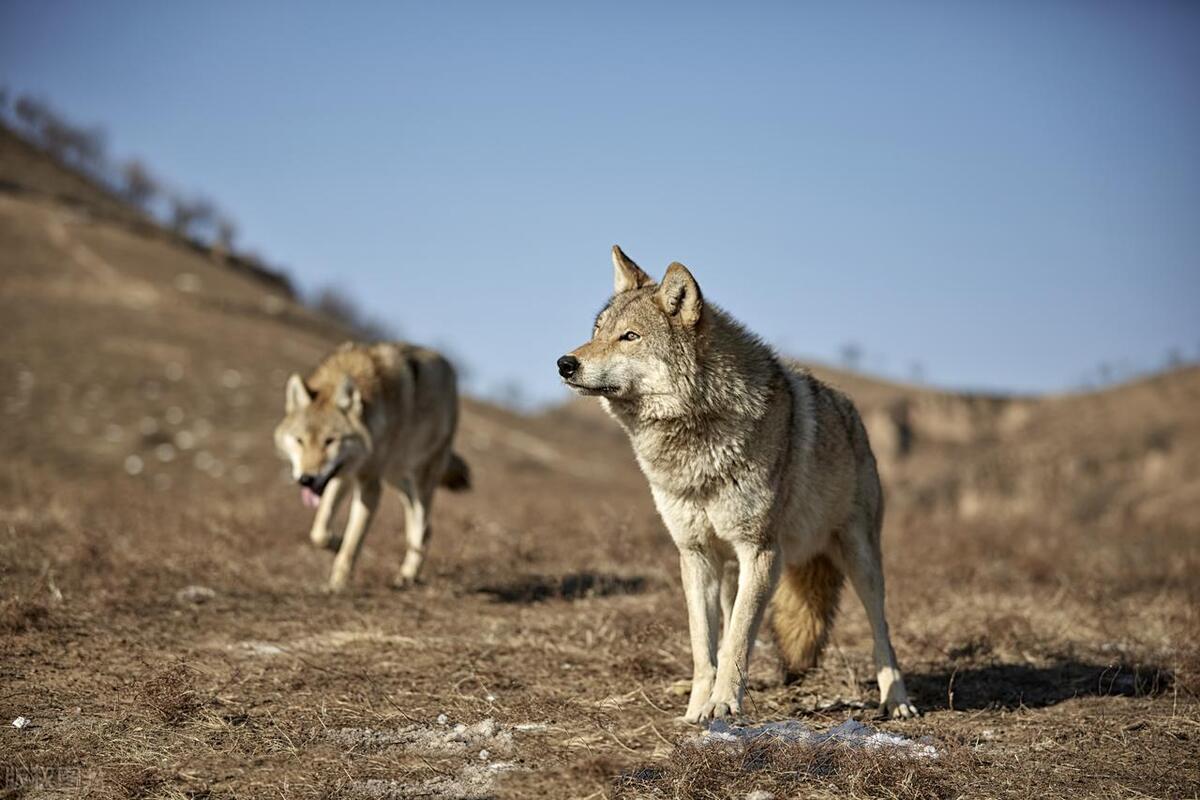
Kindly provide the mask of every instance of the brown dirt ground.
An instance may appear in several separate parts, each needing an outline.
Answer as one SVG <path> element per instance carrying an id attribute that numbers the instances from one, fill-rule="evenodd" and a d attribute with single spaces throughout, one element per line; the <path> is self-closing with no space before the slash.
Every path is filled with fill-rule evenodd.
<path id="1" fill-rule="evenodd" d="M 573 404 L 532 418 L 468 400 L 459 445 L 475 472 L 473 492 L 439 495 L 427 582 L 408 592 L 386 588 L 401 555 L 398 503 L 391 497 L 369 538 L 350 592 L 332 598 L 321 591 L 331 557 L 307 545 L 307 517 L 271 448 L 287 373 L 308 368 L 337 340 L 330 327 L 275 290 L 178 246 L 49 198 L 0 192 L 0 436 L 0 793 L 0 797 L 607 797 L 740 798 L 759 788 L 780 797 L 1196 797 L 1200 792 L 1200 578 L 1200 510 L 1195 503 L 1199 375 L 1194 369 L 1099 395 L 1007 401 L 957 397 L 841 376 L 868 411 L 907 396 L 916 410 L 917 445 L 905 460 L 881 452 L 894 504 L 885 532 L 890 618 L 901 662 L 923 718 L 903 723 L 876 721 L 866 618 L 849 592 L 823 665 L 797 687 L 780 686 L 769 643 L 757 651 L 748 708 L 757 721 L 797 718 L 821 731 L 856 715 L 884 730 L 934 742 L 939 759 L 789 744 L 697 748 L 680 721 L 689 661 L 675 556 L 622 436 L 589 408 Z M 205 603 L 176 596 L 189 585 L 213 590 Z M 23 731 L 7 724 L 20 714 L 33 720 Z"/>

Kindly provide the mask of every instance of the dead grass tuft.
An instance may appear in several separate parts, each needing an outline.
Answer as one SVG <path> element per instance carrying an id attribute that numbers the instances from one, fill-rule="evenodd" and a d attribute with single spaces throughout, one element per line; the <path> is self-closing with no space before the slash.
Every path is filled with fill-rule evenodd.
<path id="1" fill-rule="evenodd" d="M 197 672 L 183 663 L 175 663 L 157 672 L 145 683 L 139 692 L 141 701 L 168 722 L 177 722 L 192 714 L 205 704 L 196 689 Z"/>
<path id="2" fill-rule="evenodd" d="M 127 765 L 106 770 L 103 796 L 117 798 L 140 798 L 150 796 L 164 781 L 161 775 L 153 768 L 134 765 Z"/>
<path id="3" fill-rule="evenodd" d="M 803 791 L 824 791 L 848 798 L 893 798 L 897 800 L 924 800 L 957 796 L 961 790 L 961 771 L 970 767 L 971 755 L 958 749 L 943 749 L 937 759 L 914 758 L 903 752 L 826 743 L 817 745 L 761 739 L 736 747 L 712 746 L 679 746 L 663 765 L 647 766 L 621 775 L 613 785 L 614 798 L 677 798 L 681 800 L 703 800 L 744 796 L 756 790 L 782 797 L 794 796 Z"/>

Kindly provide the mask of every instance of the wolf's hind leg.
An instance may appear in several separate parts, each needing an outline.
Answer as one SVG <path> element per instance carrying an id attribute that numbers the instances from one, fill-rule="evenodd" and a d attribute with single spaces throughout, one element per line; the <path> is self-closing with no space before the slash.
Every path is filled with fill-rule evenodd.
<path id="1" fill-rule="evenodd" d="M 330 591 L 338 592 L 346 586 L 366 533 L 377 509 L 381 490 L 380 481 L 376 480 L 359 480 L 352 503 L 344 537 L 340 548 L 334 561 L 329 584 Z"/>
<path id="2" fill-rule="evenodd" d="M 890 638 L 885 612 L 885 592 L 880 550 L 877 544 L 878 538 L 869 535 L 869 523 L 855 523 L 842 539 L 843 567 L 864 606 L 872 631 L 874 655 L 881 700 L 879 709 L 889 717 L 909 718 L 918 716 L 919 712 L 909 699 Z"/>
<path id="3" fill-rule="evenodd" d="M 330 480 L 322 496 L 314 517 L 310 535 L 311 542 L 317 547 L 333 549 L 336 553 L 341 538 L 335 534 L 332 527 L 339 509 L 347 493 L 346 488 L 346 482 L 341 478 L 336 477 Z"/>
<path id="4" fill-rule="evenodd" d="M 405 532 L 407 550 L 398 574 L 393 584 L 396 588 L 405 588 L 417 583 L 424 562 L 431 534 L 430 516 L 434 493 L 444 473 L 444 459 L 440 459 L 417 480 L 405 480 L 401 485 L 401 493 L 405 510 Z"/>

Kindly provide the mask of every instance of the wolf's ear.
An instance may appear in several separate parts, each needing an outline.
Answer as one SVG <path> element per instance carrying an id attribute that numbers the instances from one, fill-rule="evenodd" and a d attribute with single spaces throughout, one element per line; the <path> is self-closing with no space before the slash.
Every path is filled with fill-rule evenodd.
<path id="1" fill-rule="evenodd" d="M 670 264 L 660 285 L 657 294 L 658 302 L 668 315 L 677 317 L 684 325 L 693 326 L 698 322 L 703 306 L 703 298 L 696 280 L 684 265 L 675 262 Z"/>
<path id="2" fill-rule="evenodd" d="M 614 269 L 614 293 L 618 294 L 627 291 L 643 287 L 652 283 L 651 278 L 631 259 L 624 253 L 618 245 L 614 245 L 612 249 L 612 257 Z"/>
<path id="3" fill-rule="evenodd" d="M 312 401 L 312 396 L 300 375 L 293 373 L 288 380 L 286 387 L 286 412 L 290 413 L 306 408 Z"/>
<path id="4" fill-rule="evenodd" d="M 346 414 L 353 416 L 360 416 L 362 411 L 362 398 L 359 390 L 352 379 L 348 376 L 342 380 L 335 393 L 334 398 L 335 405 Z"/>

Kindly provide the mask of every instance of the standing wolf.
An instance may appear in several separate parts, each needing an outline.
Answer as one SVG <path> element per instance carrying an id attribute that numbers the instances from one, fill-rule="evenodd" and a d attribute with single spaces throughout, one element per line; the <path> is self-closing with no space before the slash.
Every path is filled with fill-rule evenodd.
<path id="1" fill-rule="evenodd" d="M 751 650 L 768 601 L 772 602 L 772 623 L 787 675 L 791 678 L 814 666 L 828 636 L 844 576 L 848 576 L 865 607 L 871 625 L 882 711 L 899 718 L 916 716 L 898 669 L 886 622 L 880 543 L 883 503 L 876 465 L 862 422 L 849 399 L 802 370 L 782 364 L 769 347 L 718 308 L 705 302 L 697 283 L 685 266 L 673 262 L 658 285 L 619 249 L 613 248 L 615 295 L 597 317 L 591 340 L 557 361 L 564 383 L 580 394 L 599 396 L 604 407 L 626 429 L 663 521 L 679 549 L 694 665 L 692 691 L 684 719 L 694 722 L 740 714 Z M 718 625 L 725 628 L 718 650 Z"/>
<path id="2" fill-rule="evenodd" d="M 434 351 L 400 343 L 364 345 L 346 343 L 323 361 L 307 380 L 293 373 L 286 386 L 286 415 L 274 433 L 279 452 L 291 462 L 293 476 L 302 488 L 302 500 L 316 511 L 310 535 L 313 543 L 336 551 L 328 588 L 337 592 L 345 587 L 380 498 L 382 481 L 397 487 L 404 501 L 407 553 L 394 584 L 403 587 L 417 581 L 430 533 L 429 517 L 435 488 L 440 485 L 456 490 L 467 488 L 469 481 L 466 463 L 451 450 L 457 423 L 458 405 L 455 373 L 449 361 Z M 330 525 L 342 501 L 352 493 L 353 498 L 343 538 L 335 536 Z"/>

